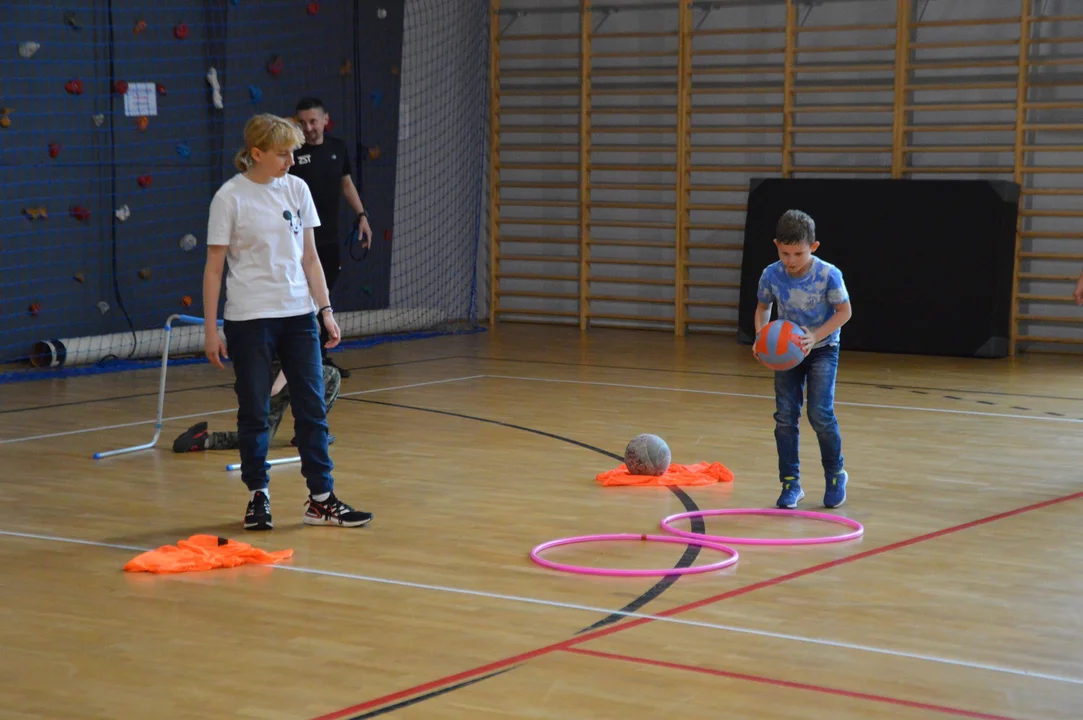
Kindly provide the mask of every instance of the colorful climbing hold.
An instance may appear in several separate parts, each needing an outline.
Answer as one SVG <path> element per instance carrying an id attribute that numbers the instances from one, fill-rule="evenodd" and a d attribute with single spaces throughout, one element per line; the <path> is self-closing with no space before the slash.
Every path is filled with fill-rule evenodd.
<path id="1" fill-rule="evenodd" d="M 140 116 L 137 121 L 137 126 L 140 131 L 144 131 L 147 129 L 149 122 L 148 118 L 145 116 Z"/>
<path id="2" fill-rule="evenodd" d="M 382 100 L 382 91 L 378 90 L 369 92 L 369 96 L 374 108 L 380 107 Z"/>
<path id="3" fill-rule="evenodd" d="M 73 79 L 68 81 L 65 85 L 65 90 L 70 94 L 81 95 L 83 91 L 83 86 L 81 80 L 77 79 Z"/>
<path id="4" fill-rule="evenodd" d="M 30 222 L 38 219 L 43 220 L 48 218 L 47 210 L 43 205 L 38 207 L 27 207 L 23 208 L 23 213 Z"/>
<path id="5" fill-rule="evenodd" d="M 49 144 L 48 149 L 48 153 L 50 157 L 55 159 L 60 153 L 61 148 L 60 144 L 54 142 Z"/>
<path id="6" fill-rule="evenodd" d="M 152 179 L 149 174 L 145 174 L 138 177 L 137 181 L 141 188 L 146 188 L 151 185 Z"/>
<path id="7" fill-rule="evenodd" d="M 308 3 L 307 7 L 307 11 L 309 15 L 314 16 L 319 13 L 320 7 L 320 3 L 313 1 Z"/>
<path id="8" fill-rule="evenodd" d="M 379 158 L 381 154 L 381 149 L 377 146 L 368 148 L 368 155 L 371 160 L 375 160 Z"/>
<path id="9" fill-rule="evenodd" d="M 123 205 L 115 211 L 115 215 L 119 223 L 127 220 L 131 215 L 130 209 L 128 205 Z"/>
<path id="10" fill-rule="evenodd" d="M 73 275 L 73 280 L 81 284 L 85 282 L 85 276 L 83 272 L 78 272 Z"/>
<path id="11" fill-rule="evenodd" d="M 382 20 L 386 18 L 387 12 L 385 8 L 381 7 L 377 9 L 377 17 Z"/>
<path id="12" fill-rule="evenodd" d="M 162 84 L 160 82 L 156 87 L 157 94 L 163 96 L 167 95 L 166 87 Z"/>
<path id="13" fill-rule="evenodd" d="M 280 56 L 274 55 L 268 63 L 267 68 L 268 73 L 277 78 L 281 73 L 285 64 Z"/>
<path id="14" fill-rule="evenodd" d="M 28 311 L 32 316 L 38 316 L 40 311 L 40 304 L 36 302 L 29 304 Z"/>
<path id="15" fill-rule="evenodd" d="M 179 246 L 184 252 L 189 252 L 197 246 L 198 242 L 197 238 L 190 233 L 182 237 L 179 242 Z"/>
<path id="16" fill-rule="evenodd" d="M 138 277 L 143 280 L 146 281 L 150 279 L 152 272 L 149 267 L 145 267 L 138 271 Z"/>
<path id="17" fill-rule="evenodd" d="M 188 158 L 191 153 L 188 143 L 186 141 L 182 141 L 175 144 L 175 150 L 178 155 L 183 158 Z"/>
<path id="18" fill-rule="evenodd" d="M 400 70 L 399 66 L 395 65 L 391 67 L 391 75 L 396 77 L 400 74 Z"/>
<path id="19" fill-rule="evenodd" d="M 193 301 L 190 295 L 186 295 L 181 298 L 181 304 L 185 307 L 190 307 Z"/>
<path id="20" fill-rule="evenodd" d="M 100 127 L 103 125 L 105 118 L 104 114 L 99 114 L 92 115 L 92 120 L 96 127 Z"/>
<path id="21" fill-rule="evenodd" d="M 78 221 L 83 222 L 89 220 L 91 213 L 86 207 L 76 205 L 71 207 L 70 212 L 73 218 Z"/>
<path id="22" fill-rule="evenodd" d="M 9 114 L 15 111 L 11 108 L 0 108 L 0 128 L 6 129 L 10 127 L 12 122 Z"/>
<path id="23" fill-rule="evenodd" d="M 175 39 L 183 41 L 187 37 L 189 32 L 188 27 L 182 23 L 175 26 L 173 32 Z"/>
<path id="24" fill-rule="evenodd" d="M 262 98 L 262 91 L 257 86 L 253 85 L 249 85 L 248 88 L 250 99 L 253 105 L 258 104 Z"/>
<path id="25" fill-rule="evenodd" d="M 122 95 L 127 93 L 128 89 L 128 82 L 121 80 L 119 80 L 114 83 L 115 92 Z"/>
<path id="26" fill-rule="evenodd" d="M 97 304 L 97 308 L 102 315 L 106 314 L 111 309 L 108 303 L 104 301 L 99 301 Z"/>
<path id="27" fill-rule="evenodd" d="M 33 41 L 26 41 L 19 44 L 18 48 L 18 52 L 20 56 L 26 59 L 32 58 L 40 48 L 40 44 Z"/>
<path id="28" fill-rule="evenodd" d="M 340 76 L 346 76 L 351 75 L 353 70 L 352 61 L 347 60 L 340 64 L 339 72 Z"/>
<path id="29" fill-rule="evenodd" d="M 135 25 L 133 29 L 133 33 L 138 34 L 142 32 L 146 29 L 147 25 L 144 20 L 139 20 Z"/>
<path id="30" fill-rule="evenodd" d="M 81 29 L 81 25 L 76 17 L 75 13 L 71 11 L 65 12 L 64 20 L 66 24 L 70 27 L 75 30 Z"/>

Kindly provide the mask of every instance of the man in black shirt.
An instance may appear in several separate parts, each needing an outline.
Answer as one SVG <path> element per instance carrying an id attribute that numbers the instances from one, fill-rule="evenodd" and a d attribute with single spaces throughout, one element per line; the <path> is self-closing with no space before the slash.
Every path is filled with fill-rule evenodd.
<path id="1" fill-rule="evenodd" d="M 303 179 L 309 187 L 322 225 L 314 229 L 317 251 L 321 261 L 329 291 L 333 288 L 341 267 L 339 244 L 339 197 L 344 196 L 356 215 L 359 233 L 358 238 L 364 248 L 370 246 L 372 234 L 367 215 L 351 177 L 350 162 L 347 146 L 343 140 L 324 134 L 329 118 L 323 103 L 315 97 L 304 97 L 296 105 L 296 118 L 304 132 L 306 143 L 294 153 L 294 163 L 289 172 Z M 324 345 L 329 338 L 320 314 L 322 363 L 338 368 L 343 378 L 351 376 L 349 370 L 337 366 L 329 357 Z"/>

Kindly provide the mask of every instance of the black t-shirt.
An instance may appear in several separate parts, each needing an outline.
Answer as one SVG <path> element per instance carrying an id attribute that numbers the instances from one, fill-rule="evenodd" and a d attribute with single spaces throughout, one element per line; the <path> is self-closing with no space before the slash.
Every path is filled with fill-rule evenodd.
<path id="1" fill-rule="evenodd" d="M 340 199 L 342 195 L 342 177 L 350 174 L 350 161 L 346 143 L 340 139 L 325 135 L 322 143 L 318 145 L 305 144 L 294 153 L 295 164 L 290 168 L 290 173 L 303 179 L 309 187 L 322 225 L 314 229 L 316 245 L 337 244 L 338 240 Z"/>

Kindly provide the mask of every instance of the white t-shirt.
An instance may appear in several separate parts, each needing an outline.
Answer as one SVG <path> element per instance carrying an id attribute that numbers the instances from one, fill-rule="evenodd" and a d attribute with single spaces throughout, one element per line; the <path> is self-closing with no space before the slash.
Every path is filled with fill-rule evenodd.
<path id="1" fill-rule="evenodd" d="M 228 245 L 227 259 L 226 300 L 223 316 L 225 320 L 236 321 L 302 315 L 315 309 L 302 264 L 304 229 L 320 226 L 320 221 L 307 184 L 299 178 L 288 174 L 267 184 L 257 183 L 238 173 L 218 190 L 210 205 L 207 245 Z"/>

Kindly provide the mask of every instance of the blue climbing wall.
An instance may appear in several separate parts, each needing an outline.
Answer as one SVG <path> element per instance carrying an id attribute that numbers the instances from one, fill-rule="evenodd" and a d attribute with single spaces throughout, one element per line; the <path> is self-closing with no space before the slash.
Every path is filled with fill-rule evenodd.
<path id="1" fill-rule="evenodd" d="M 131 0 L 74 0 L 62 6 L 21 0 L 7 0 L 0 9 L 0 258 L 0 363 L 26 359 L 35 341 L 131 332 L 159 326 L 170 312 L 201 313 L 201 285 L 208 204 L 216 189 L 233 174 L 232 158 L 242 141 L 242 125 L 255 111 L 291 115 L 300 95 L 319 95 L 335 122 L 331 132 L 359 149 L 358 111 L 369 112 L 367 91 L 358 92 L 357 62 L 374 58 L 369 42 L 356 43 L 353 31 L 358 10 L 353 3 L 264 0 L 165 0 L 153 4 Z M 394 136 L 380 141 L 391 170 L 379 163 L 363 169 L 364 198 L 382 232 L 392 224 L 394 181 L 381 188 L 381 173 L 394 172 Z M 386 247 L 359 264 L 344 258 L 349 285 L 386 288 Z M 337 307 L 378 306 L 382 297 L 343 289 L 336 293 Z M 223 106 L 216 107 L 208 72 L 215 69 Z M 377 120 L 368 115 L 373 130 L 394 128 L 397 119 Z M 399 16 L 390 52 L 401 52 L 401 20 Z M 385 89 L 381 104 L 394 106 L 392 83 Z"/>

